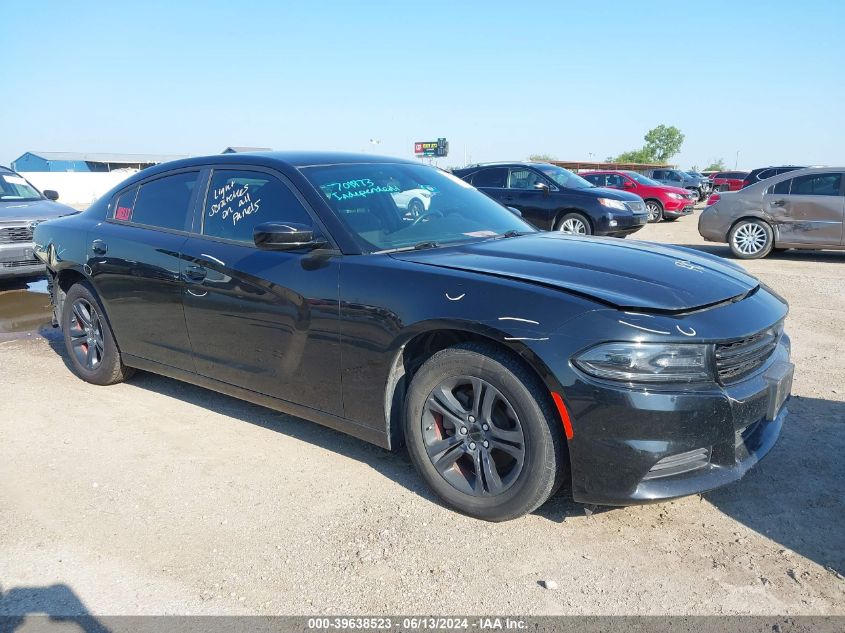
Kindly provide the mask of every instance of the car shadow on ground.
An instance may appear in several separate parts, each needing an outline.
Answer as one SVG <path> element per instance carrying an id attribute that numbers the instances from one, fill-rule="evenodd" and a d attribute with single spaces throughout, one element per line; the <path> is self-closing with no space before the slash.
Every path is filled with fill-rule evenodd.
<path id="1" fill-rule="evenodd" d="M 779 442 L 768 456 L 739 482 L 704 495 L 705 499 L 727 515 L 786 548 L 840 573 L 845 572 L 845 528 L 841 519 L 845 514 L 845 478 L 841 476 L 841 458 L 845 453 L 845 402 L 811 398 L 795 397 L 790 400 L 790 412 Z M 192 404 L 314 445 L 366 464 L 381 474 L 431 503 L 443 505 L 417 474 L 404 448 L 392 452 L 321 425 L 177 380 L 145 372 L 139 372 L 130 381 L 131 385 Z M 624 508 L 587 506 L 573 501 L 567 484 L 534 514 L 553 522 L 611 512 L 625 512 Z M 71 370 L 63 340 L 50 336 L 48 343 Z"/>
<path id="2" fill-rule="evenodd" d="M 793 397 L 788 406 L 790 413 L 785 422 L 781 437 L 770 453 L 740 481 L 727 487 L 705 493 L 704 498 L 725 514 L 784 547 L 837 573 L 845 574 L 845 479 L 842 475 L 842 459 L 845 452 L 845 402 L 815 398 Z"/>
<path id="3" fill-rule="evenodd" d="M 381 474 L 428 501 L 442 506 L 440 499 L 433 494 L 416 471 L 404 446 L 391 451 L 322 425 L 178 380 L 139 370 L 129 381 L 132 386 L 170 397 L 303 441 L 366 464 Z M 565 487 L 534 513 L 556 522 L 561 522 L 568 516 L 584 516 L 584 506 L 572 501 Z M 59 329 L 49 328 L 41 332 L 54 352 L 60 357 L 68 370 L 74 371 Z"/>
<path id="4" fill-rule="evenodd" d="M 50 629 L 44 623 L 76 624 L 79 630 L 88 633 L 109 633 L 109 629 L 90 613 L 80 598 L 65 583 L 39 587 L 16 587 L 6 591 L 0 585 L 0 632 L 11 633 L 19 628 L 26 630 L 30 628 L 27 622 L 27 617 L 44 618 L 45 622 L 35 628 L 35 630 Z M 68 627 L 60 625 L 62 631 L 68 631 Z"/>
<path id="5" fill-rule="evenodd" d="M 811 250 L 791 249 L 780 252 L 772 252 L 764 259 L 786 261 L 841 264 L 845 262 L 845 251 L 821 250 Z M 734 260 L 740 264 L 743 260 L 733 257 L 729 246 L 722 244 L 677 244 L 680 246 Z"/>

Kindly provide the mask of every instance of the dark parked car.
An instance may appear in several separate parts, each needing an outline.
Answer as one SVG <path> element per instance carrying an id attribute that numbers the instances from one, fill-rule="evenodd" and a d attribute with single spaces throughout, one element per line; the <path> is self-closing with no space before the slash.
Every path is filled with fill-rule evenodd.
<path id="1" fill-rule="evenodd" d="M 477 165 L 455 170 L 455 174 L 501 203 L 519 210 L 524 218 L 540 229 L 580 235 L 605 235 L 623 237 L 639 230 L 648 222 L 648 213 L 642 198 L 632 193 L 596 187 L 585 179 L 563 168 L 548 163 L 498 163 Z"/>
<path id="2" fill-rule="evenodd" d="M 192 158 L 152 167 L 134 175 L 80 215 L 42 223 L 35 231 L 38 253 L 48 265 L 55 313 L 73 370 L 88 383 L 108 385 L 128 378 L 136 368 L 163 374 L 322 423 L 387 448 L 405 444 L 422 477 L 448 505 L 489 521 L 509 519 L 534 510 L 570 477 L 575 500 L 600 504 L 641 503 L 698 492 L 735 481 L 773 447 L 784 421 L 793 368 L 783 327 L 787 304 L 740 268 L 717 257 L 686 249 L 541 232 L 452 174 L 413 162 L 374 156 L 321 153 L 255 153 Z M 395 202 L 394 194 L 421 188 L 433 192 L 429 208 L 413 218 Z"/>
<path id="3" fill-rule="evenodd" d="M 845 168 L 809 168 L 791 171 L 765 180 L 736 192 L 713 193 L 708 201 L 708 205 L 699 218 L 699 232 L 706 240 L 728 243 L 734 256 L 744 259 L 754 259 L 767 256 L 770 252 L 789 248 L 816 249 L 845 249 Z"/>
<path id="4" fill-rule="evenodd" d="M 778 175 L 792 171 L 806 168 L 806 166 L 799 166 L 790 165 L 786 166 L 782 166 L 758 168 L 751 171 L 744 179 L 742 187 L 743 188 L 750 186 L 759 182 Z"/>
<path id="5" fill-rule="evenodd" d="M 649 169 L 643 173 L 645 176 L 662 184 L 682 188 L 689 190 L 695 191 L 699 200 L 704 200 L 709 192 L 709 179 L 704 178 L 694 177 L 678 169 L 665 168 Z"/>
<path id="6" fill-rule="evenodd" d="M 40 221 L 76 213 L 75 209 L 56 202 L 58 195 L 55 191 L 47 190 L 43 194 L 24 178 L 10 169 L 0 166 L 0 280 L 14 278 L 43 276 L 45 271 L 43 262 L 34 256 L 33 229 Z"/>

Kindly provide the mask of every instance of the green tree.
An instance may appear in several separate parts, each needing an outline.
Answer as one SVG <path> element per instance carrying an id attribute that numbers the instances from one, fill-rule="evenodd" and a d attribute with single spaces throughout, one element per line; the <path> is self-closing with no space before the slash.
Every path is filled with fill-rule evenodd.
<path id="1" fill-rule="evenodd" d="M 643 139 L 647 142 L 644 148 L 648 150 L 649 154 L 653 156 L 655 161 L 660 163 L 664 163 L 679 152 L 685 137 L 683 133 L 675 126 L 667 126 L 662 124 L 648 131 Z"/>
<path id="2" fill-rule="evenodd" d="M 614 158 L 610 162 L 662 163 L 664 163 L 679 152 L 684 140 L 684 136 L 678 128 L 662 124 L 648 131 L 644 137 L 645 144 L 641 149 L 625 152 Z"/>
<path id="3" fill-rule="evenodd" d="M 625 152 L 611 159 L 609 162 L 625 163 L 652 163 L 656 162 L 652 154 L 645 148 L 640 148 L 642 149 Z"/>
<path id="4" fill-rule="evenodd" d="M 726 167 L 723 159 L 719 159 L 714 161 L 703 171 L 725 171 Z"/>
<path id="5" fill-rule="evenodd" d="M 531 154 L 528 158 L 529 161 L 538 162 L 548 162 L 552 161 L 557 160 L 555 156 L 549 154 L 541 153 L 534 153 L 536 154 Z"/>

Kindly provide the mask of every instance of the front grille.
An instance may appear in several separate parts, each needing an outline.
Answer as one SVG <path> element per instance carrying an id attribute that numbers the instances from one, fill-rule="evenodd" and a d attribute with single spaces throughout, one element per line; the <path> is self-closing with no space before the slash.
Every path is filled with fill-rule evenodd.
<path id="1" fill-rule="evenodd" d="M 692 471 L 706 466 L 710 463 L 711 447 L 705 447 L 665 457 L 656 463 L 642 479 L 647 480 L 654 479 L 676 475 Z"/>
<path id="2" fill-rule="evenodd" d="M 715 351 L 717 374 L 722 384 L 733 382 L 745 377 L 757 370 L 765 363 L 775 350 L 782 332 L 782 325 L 778 324 L 749 337 L 725 343 L 716 344 Z"/>
<path id="3" fill-rule="evenodd" d="M 630 201 L 632 202 L 626 202 L 626 204 L 633 213 L 637 214 L 642 213 L 646 213 L 646 208 L 644 202 Z"/>
<path id="4" fill-rule="evenodd" d="M 33 239 L 33 230 L 26 226 L 16 226 L 14 227 L 6 227 L 0 228 L 0 244 L 20 242 L 31 242 Z"/>
<path id="5" fill-rule="evenodd" d="M 20 260 L 4 262 L 0 262 L 0 267 L 5 268 L 15 268 L 36 265 L 42 262 L 36 258 L 26 260 Z"/>

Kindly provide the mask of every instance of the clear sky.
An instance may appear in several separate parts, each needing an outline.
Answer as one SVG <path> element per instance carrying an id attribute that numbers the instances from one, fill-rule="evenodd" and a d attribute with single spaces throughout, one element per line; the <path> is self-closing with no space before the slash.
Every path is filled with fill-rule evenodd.
<path id="1" fill-rule="evenodd" d="M 277 149 L 374 150 L 369 139 L 379 139 L 378 153 L 410 157 L 413 141 L 448 137 L 452 153 L 441 165 L 463 165 L 465 151 L 471 161 L 524 159 L 531 153 L 549 153 L 561 159 L 599 159 L 642 146 L 644 132 L 661 123 L 678 126 L 687 137 L 677 162 L 702 168 L 716 157 L 746 168 L 778 163 L 845 164 L 845 1 L 787 1 L 621 2 L 406 0 L 389 1 L 189 1 L 82 2 L 25 0 L 0 5 L 0 164 L 6 164 L 27 150 L 191 154 L 217 153 L 228 145 L 268 146 Z"/>

